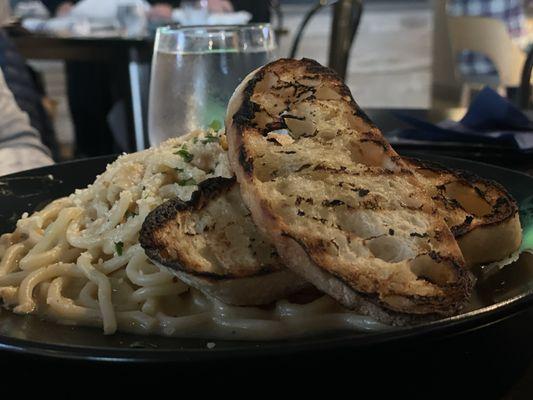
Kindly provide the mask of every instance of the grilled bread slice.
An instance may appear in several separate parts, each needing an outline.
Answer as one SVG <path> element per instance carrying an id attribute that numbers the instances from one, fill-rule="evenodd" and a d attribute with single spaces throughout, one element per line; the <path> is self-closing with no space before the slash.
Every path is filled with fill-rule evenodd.
<path id="1" fill-rule="evenodd" d="M 142 243 L 151 243 L 147 250 L 159 265 L 172 269 L 182 280 L 208 294 L 228 303 L 241 305 L 262 304 L 281 298 L 304 287 L 306 282 L 291 272 L 285 274 L 277 273 L 283 270 L 281 260 L 272 254 L 273 248 L 260 252 L 252 250 L 258 262 L 272 264 L 272 270 L 255 276 L 242 278 L 243 253 L 232 259 L 227 257 L 238 253 L 243 244 L 240 240 L 228 242 L 224 235 L 221 242 L 206 240 L 186 234 L 184 227 L 193 227 L 194 235 L 202 235 L 210 230 L 205 223 L 209 217 L 212 225 L 216 225 L 223 215 L 231 210 L 238 210 L 231 219 L 237 222 L 249 213 L 241 205 L 242 201 L 235 179 L 213 178 L 200 185 L 199 191 L 189 203 L 178 202 L 164 204 L 148 218 L 157 218 L 156 229 L 144 229 L 141 238 Z M 521 241 L 521 230 L 516 203 L 500 185 L 467 172 L 449 169 L 439 164 L 404 157 L 404 161 L 414 170 L 443 213 L 445 219 L 458 240 L 462 252 L 469 262 L 469 266 L 501 260 L 517 250 Z M 225 259 L 223 279 L 213 279 L 202 274 L 202 269 L 215 270 L 218 264 L 203 256 L 207 243 L 214 249 L 218 248 L 220 256 Z M 160 249 L 173 248 L 178 257 L 163 257 Z M 293 141 L 286 136 L 276 135 L 277 141 Z M 247 246 L 257 245 L 256 239 L 249 237 Z M 160 236 L 160 228 L 172 230 Z M 206 217 L 208 211 L 212 216 Z M 271 257 L 276 257 L 275 263 Z M 264 289 L 267 294 L 261 294 Z"/>
<path id="2" fill-rule="evenodd" d="M 140 242 L 148 257 L 158 265 L 165 267 L 174 273 L 183 281 L 193 287 L 228 304 L 241 305 L 258 305 L 267 304 L 282 298 L 309 285 L 305 280 L 284 267 L 275 249 L 260 233 L 254 225 L 249 214 L 242 201 L 235 179 L 217 177 L 204 180 L 188 202 L 184 202 L 178 199 L 169 200 L 151 212 L 145 220 L 140 235 Z"/>
<path id="3" fill-rule="evenodd" d="M 420 181 L 384 139 L 381 133 L 355 103 L 349 90 L 334 72 L 311 60 L 280 59 L 251 73 L 238 87 L 229 102 L 226 123 L 230 163 L 240 185 L 242 195 L 256 225 L 274 244 L 286 265 L 342 304 L 390 324 L 404 324 L 458 313 L 467 301 L 472 287 L 472 280 L 453 235 Z M 278 140 L 280 130 L 287 130 L 292 140 Z"/>
<path id="4" fill-rule="evenodd" d="M 522 241 L 522 232 L 517 204 L 510 194 L 498 183 L 465 171 L 451 170 L 439 164 L 413 159 L 404 158 L 404 160 L 425 185 L 427 190 L 435 201 L 457 241 L 465 259 L 467 266 L 472 267 L 478 265 L 491 263 L 507 258 L 519 249 Z"/>
<path id="5" fill-rule="evenodd" d="M 184 227 L 193 227 L 194 235 L 201 235 L 210 229 L 204 225 L 208 218 L 213 226 L 222 218 L 216 210 L 226 213 L 237 208 L 238 212 L 231 218 L 237 222 L 248 212 L 239 206 L 242 202 L 235 179 L 213 178 L 200 185 L 200 190 L 189 203 L 174 201 L 178 206 L 168 203 L 161 206 L 161 210 L 155 211 L 150 218 L 159 218 L 155 230 L 143 229 L 142 243 L 150 243 L 157 248 L 152 258 L 158 258 L 157 263 L 171 269 L 184 281 L 210 295 L 232 304 L 247 305 L 267 303 L 283 297 L 305 286 L 305 282 L 294 273 L 280 274 L 274 273 L 283 270 L 281 260 L 272 261 L 272 247 L 269 252 L 252 250 L 259 263 L 272 264 L 273 270 L 251 277 L 234 277 L 242 273 L 242 254 L 234 260 L 228 259 L 225 264 L 224 279 L 213 279 L 201 274 L 206 264 L 209 270 L 217 269 L 217 263 L 205 264 L 209 259 L 203 256 L 207 242 L 214 248 L 220 248 L 221 242 L 209 242 L 184 233 Z M 442 212 L 446 221 L 459 242 L 460 247 L 470 266 L 502 260 L 517 250 L 521 241 L 521 231 L 516 202 L 499 184 L 467 172 L 449 169 L 439 164 L 404 157 L 404 160 L 424 184 Z M 222 236 L 223 246 L 220 253 L 223 259 L 236 252 L 235 247 L 239 248 L 243 245 L 242 241 L 229 242 Z M 159 249 L 172 247 L 179 257 L 163 258 Z M 172 235 L 166 234 L 159 236 L 157 232 L 164 225 L 172 230 Z M 274 135 L 278 141 L 293 142 L 288 136 Z M 254 238 L 249 238 L 248 246 L 256 245 Z M 207 210 L 211 210 L 212 217 L 205 217 Z M 169 207 L 173 207 L 172 213 L 168 213 Z"/>

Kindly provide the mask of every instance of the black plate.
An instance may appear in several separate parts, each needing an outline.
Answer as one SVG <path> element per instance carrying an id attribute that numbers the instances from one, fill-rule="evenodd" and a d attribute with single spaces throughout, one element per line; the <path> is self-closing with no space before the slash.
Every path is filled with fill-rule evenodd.
<path id="1" fill-rule="evenodd" d="M 30 316 L 18 316 L 4 310 L 0 311 L 0 349 L 37 355 L 75 359 L 114 361 L 176 361 L 181 362 L 235 358 L 239 357 L 293 353 L 317 349 L 328 349 L 344 347 L 360 347 L 415 339 L 440 337 L 469 331 L 489 325 L 522 311 L 533 304 L 533 254 L 523 254 L 519 261 L 476 285 L 476 306 L 464 314 L 411 328 L 400 328 L 374 333 L 339 332 L 292 340 L 267 342 L 225 341 L 217 340 L 215 348 L 207 349 L 208 340 L 179 339 L 125 334 L 103 335 L 101 329 L 61 326 Z M 96 175 L 104 171 L 106 164 L 115 158 L 110 156 L 60 164 L 7 176 L 0 178 L 0 233 L 12 231 L 16 221 L 23 212 L 40 208 L 53 199 L 67 195 L 77 188 L 81 188 L 92 182 Z M 411 152 L 409 155 L 432 161 L 436 161 L 453 168 L 461 168 L 498 181 L 504 185 L 520 203 L 525 237 L 533 241 L 533 177 L 509 170 L 485 164 L 464 160 Z"/>

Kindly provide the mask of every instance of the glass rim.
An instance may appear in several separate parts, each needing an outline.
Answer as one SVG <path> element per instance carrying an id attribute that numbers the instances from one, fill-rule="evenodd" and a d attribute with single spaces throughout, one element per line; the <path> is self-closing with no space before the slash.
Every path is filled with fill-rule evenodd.
<path id="1" fill-rule="evenodd" d="M 252 23 L 250 24 L 239 24 L 217 25 L 167 25 L 157 28 L 157 34 L 163 34 L 165 35 L 170 34 L 185 33 L 189 31 L 192 32 L 200 30 L 213 33 L 217 32 L 238 31 L 243 31 L 250 30 L 248 31 L 261 30 L 267 28 L 272 29 L 271 23 Z"/>

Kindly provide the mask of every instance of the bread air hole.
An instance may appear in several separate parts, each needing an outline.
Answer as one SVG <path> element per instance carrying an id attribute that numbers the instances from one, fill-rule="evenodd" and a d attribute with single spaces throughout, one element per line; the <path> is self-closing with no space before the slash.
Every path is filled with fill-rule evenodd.
<path id="1" fill-rule="evenodd" d="M 323 129 L 318 131 L 316 136 L 323 140 L 328 141 L 332 140 L 337 136 L 337 132 L 334 128 L 331 128 L 327 129 Z"/>
<path id="2" fill-rule="evenodd" d="M 252 122 L 256 127 L 262 130 L 266 129 L 267 125 L 273 122 L 273 120 L 267 113 L 263 111 L 260 111 L 255 113 L 254 118 Z"/>
<path id="3" fill-rule="evenodd" d="M 291 138 L 287 129 L 280 129 L 269 132 L 266 136 L 266 140 L 274 145 L 281 146 L 285 146 L 294 143 L 294 140 Z"/>
<path id="4" fill-rule="evenodd" d="M 278 77 L 274 74 L 270 72 L 267 72 L 260 81 L 256 84 L 254 92 L 264 93 L 265 92 L 269 92 L 274 85 L 275 87 L 278 82 Z"/>
<path id="5" fill-rule="evenodd" d="M 381 235 L 385 233 L 385 229 L 378 219 L 373 215 L 372 211 L 361 210 L 353 212 L 344 211 L 338 213 L 337 224 L 342 230 L 353 233 L 360 238 L 365 239 Z"/>
<path id="6" fill-rule="evenodd" d="M 299 83 L 306 86 L 311 87 L 316 87 L 320 85 L 322 81 L 319 79 L 315 79 L 307 77 L 304 77 L 299 79 Z"/>
<path id="7" fill-rule="evenodd" d="M 307 118 L 302 119 L 290 118 L 284 118 L 284 121 L 289 131 L 289 133 L 292 138 L 297 139 L 302 136 L 312 136 L 315 132 L 315 128 L 314 124 L 312 120 Z"/>
<path id="8" fill-rule="evenodd" d="M 439 285 L 444 285 L 453 282 L 455 279 L 455 274 L 452 266 L 444 262 L 439 262 L 432 259 L 429 255 L 425 254 L 417 257 L 411 262 L 410 270 L 420 279 L 424 279 L 432 283 Z"/>
<path id="9" fill-rule="evenodd" d="M 400 238 L 393 236 L 385 235 L 377 238 L 373 239 L 368 242 L 368 247 L 374 256 L 375 257 L 385 261 L 393 263 L 412 258 L 416 255 L 409 245 Z"/>
<path id="10" fill-rule="evenodd" d="M 386 157 L 384 148 L 381 144 L 370 141 L 366 141 L 362 142 L 356 139 L 352 139 L 349 144 L 351 153 L 351 157 L 354 162 L 357 163 L 363 164 L 368 166 L 381 167 L 385 164 Z"/>
<path id="11" fill-rule="evenodd" d="M 485 200 L 471 187 L 458 182 L 452 182 L 445 185 L 445 196 L 457 201 L 465 211 L 478 217 L 481 217 L 491 213 L 492 209 L 489 203 Z"/>
<path id="12" fill-rule="evenodd" d="M 316 89 L 315 96 L 317 100 L 340 100 L 342 97 L 335 89 L 327 86 L 321 86 Z"/>

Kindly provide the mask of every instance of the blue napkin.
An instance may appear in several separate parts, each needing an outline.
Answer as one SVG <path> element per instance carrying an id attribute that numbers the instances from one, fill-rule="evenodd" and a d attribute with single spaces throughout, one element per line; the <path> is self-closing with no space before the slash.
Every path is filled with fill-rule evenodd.
<path id="1" fill-rule="evenodd" d="M 484 143 L 488 145 L 497 145 L 515 148 L 524 152 L 533 151 L 533 124 L 524 113 L 489 87 L 485 87 L 473 100 L 465 116 L 458 122 L 449 120 L 434 124 L 397 112 L 395 116 L 415 128 L 395 132 L 396 139 L 403 139 L 428 142 L 433 141 Z"/>

